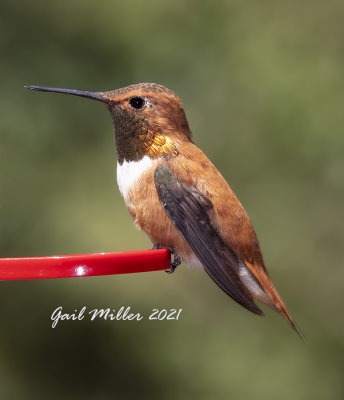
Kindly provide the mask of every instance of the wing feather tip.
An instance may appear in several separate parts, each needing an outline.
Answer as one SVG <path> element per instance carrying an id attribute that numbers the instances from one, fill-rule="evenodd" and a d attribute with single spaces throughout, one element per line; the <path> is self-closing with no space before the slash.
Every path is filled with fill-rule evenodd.
<path id="1" fill-rule="evenodd" d="M 264 312 L 253 302 L 250 308 L 249 307 L 249 311 L 253 312 L 255 314 L 260 316 L 264 316 Z"/>

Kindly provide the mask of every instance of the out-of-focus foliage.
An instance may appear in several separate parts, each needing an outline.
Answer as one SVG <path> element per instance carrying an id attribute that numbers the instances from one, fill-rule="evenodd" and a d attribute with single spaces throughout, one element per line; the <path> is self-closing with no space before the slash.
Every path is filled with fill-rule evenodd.
<path id="1" fill-rule="evenodd" d="M 224 174 L 248 211 L 259 236 L 269 272 L 306 336 L 304 344 L 279 317 L 267 309 L 266 318 L 259 318 L 242 309 L 221 292 L 203 272 L 181 267 L 171 276 L 161 273 L 67 280 L 0 283 L 0 379 L 2 399 L 106 399 L 110 398 L 219 399 L 342 399 L 344 395 L 343 243 L 344 163 L 344 83 L 344 5 L 340 0 L 240 1 L 93 1 L 89 0 L 17 1 L 1 0 L 0 8 L 1 89 L 0 94 L 0 179 L 1 257 L 97 252 L 150 248 L 150 241 L 134 228 L 115 185 L 115 160 L 111 122 L 104 106 L 81 98 L 25 91 L 24 83 L 95 90 L 108 90 L 139 82 L 152 81 L 168 86 L 182 98 L 195 140 Z M 152 308 L 184 308 L 179 321 L 96 321 L 61 322 L 55 329 L 51 329 L 50 313 L 61 304 L 68 313 L 85 306 L 118 308 L 124 304 L 147 316 Z"/>

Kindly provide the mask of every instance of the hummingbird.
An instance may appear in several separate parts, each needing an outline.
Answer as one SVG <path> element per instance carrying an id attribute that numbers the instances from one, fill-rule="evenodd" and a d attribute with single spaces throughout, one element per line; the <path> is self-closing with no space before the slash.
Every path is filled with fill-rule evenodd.
<path id="1" fill-rule="evenodd" d="M 148 235 L 156 248 L 166 247 L 174 253 L 174 259 L 171 263 L 172 268 L 167 272 L 172 272 L 181 261 L 194 266 L 202 267 L 218 286 L 238 303 L 255 314 L 264 315 L 254 300 L 258 299 L 282 315 L 292 328 L 301 336 L 300 331 L 270 279 L 264 263 L 256 233 L 244 208 L 222 175 L 193 141 L 191 132 L 181 101 L 173 91 L 161 85 L 153 83 L 139 83 L 112 91 L 98 92 L 37 86 L 24 86 L 29 89 L 50 92 L 54 92 L 80 96 L 96 100 L 105 104 L 110 112 L 114 128 L 117 157 L 117 181 L 120 192 L 137 227 Z"/>

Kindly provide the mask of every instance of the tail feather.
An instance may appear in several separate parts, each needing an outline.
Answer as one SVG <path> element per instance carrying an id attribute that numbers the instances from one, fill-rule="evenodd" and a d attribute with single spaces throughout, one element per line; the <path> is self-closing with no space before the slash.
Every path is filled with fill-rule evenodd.
<path id="1" fill-rule="evenodd" d="M 246 263 L 247 267 L 259 283 L 263 290 L 255 293 L 255 297 L 256 297 L 276 311 L 280 313 L 288 323 L 299 336 L 303 340 L 304 337 L 300 329 L 295 322 L 288 311 L 283 301 L 268 276 L 264 268 L 258 267 L 247 262 Z"/>

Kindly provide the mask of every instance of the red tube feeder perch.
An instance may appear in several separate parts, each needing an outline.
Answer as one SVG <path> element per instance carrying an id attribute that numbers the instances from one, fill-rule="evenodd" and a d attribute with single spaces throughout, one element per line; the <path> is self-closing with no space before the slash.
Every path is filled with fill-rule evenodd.
<path id="1" fill-rule="evenodd" d="M 13 258 L 0 258 L 0 280 L 40 279 L 55 278 L 62 278 L 79 277 L 108 275 L 166 270 L 170 269 L 170 251 L 167 249 L 159 249 L 157 250 L 145 250 L 121 252 L 87 254 L 39 257 Z"/>

